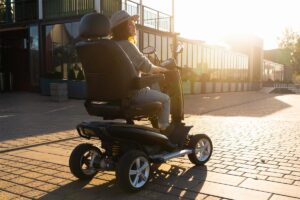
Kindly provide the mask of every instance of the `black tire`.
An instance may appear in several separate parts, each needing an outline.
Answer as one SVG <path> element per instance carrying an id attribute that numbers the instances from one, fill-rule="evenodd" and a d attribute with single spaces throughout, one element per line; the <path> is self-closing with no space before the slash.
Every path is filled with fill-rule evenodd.
<path id="1" fill-rule="evenodd" d="M 88 166 L 87 162 L 89 161 L 89 156 L 90 152 L 95 152 L 100 156 L 102 155 L 101 151 L 96 147 L 91 144 L 85 143 L 84 144 L 80 144 L 77 146 L 75 148 L 72 152 L 70 156 L 69 163 L 70 170 L 74 176 L 80 179 L 84 180 L 93 178 L 97 173 L 99 171 L 93 167 Z M 84 167 L 85 164 L 86 170 Z"/>
<path id="2" fill-rule="evenodd" d="M 116 176 L 118 183 L 123 190 L 130 192 L 136 192 L 140 190 L 145 187 L 145 186 L 148 182 L 150 178 L 151 170 L 150 163 L 148 159 L 148 158 L 144 152 L 137 150 L 133 150 L 124 154 L 121 158 L 118 163 L 116 172 Z M 138 168 L 137 163 L 137 159 L 141 160 L 140 161 L 140 168 Z M 133 173 L 135 170 L 136 168 L 136 174 L 130 174 L 131 170 Z M 143 166 L 149 166 L 143 170 L 142 171 Z"/>
<path id="3" fill-rule="evenodd" d="M 213 147 L 211 139 L 206 135 L 204 134 L 198 134 L 191 137 L 189 142 L 188 147 L 193 149 L 193 153 L 189 154 L 188 157 L 191 162 L 196 165 L 201 166 L 205 164 L 210 158 L 212 154 L 213 150 Z M 200 156 L 196 151 L 197 147 L 200 147 L 197 145 L 201 145 L 204 149 L 204 152 L 205 154 L 200 153 Z M 201 143 L 198 142 L 203 142 Z"/>

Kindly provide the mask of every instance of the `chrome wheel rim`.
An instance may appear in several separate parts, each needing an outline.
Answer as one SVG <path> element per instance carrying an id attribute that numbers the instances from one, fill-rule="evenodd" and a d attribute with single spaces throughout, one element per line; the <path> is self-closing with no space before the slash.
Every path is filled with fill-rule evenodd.
<path id="1" fill-rule="evenodd" d="M 204 138 L 202 139 L 200 139 L 196 145 L 195 150 L 195 154 L 198 160 L 201 161 L 206 161 L 209 157 L 211 153 L 211 148 L 212 150 L 210 143 L 208 139 Z"/>
<path id="2" fill-rule="evenodd" d="M 97 172 L 97 171 L 94 166 L 95 157 L 100 156 L 99 152 L 93 149 L 88 151 L 82 156 L 80 164 L 82 172 L 87 175 L 91 175 Z"/>
<path id="3" fill-rule="evenodd" d="M 146 184 L 147 181 L 149 177 L 150 167 L 148 160 L 144 157 L 140 156 L 135 159 L 130 166 L 129 171 L 129 178 L 131 185 L 135 188 L 139 188 Z"/>

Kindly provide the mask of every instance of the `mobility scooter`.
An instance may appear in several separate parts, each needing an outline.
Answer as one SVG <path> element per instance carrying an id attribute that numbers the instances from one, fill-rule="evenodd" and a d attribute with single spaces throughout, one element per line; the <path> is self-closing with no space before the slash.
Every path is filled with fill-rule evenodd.
<path id="1" fill-rule="evenodd" d="M 96 13 L 84 15 L 80 22 L 79 33 L 82 40 L 76 45 L 77 51 L 85 73 L 87 86 L 87 97 L 85 103 L 85 108 L 90 115 L 102 117 L 103 120 L 80 123 L 77 127 L 78 134 L 83 138 L 100 140 L 99 146 L 88 143 L 79 144 L 72 152 L 69 161 L 70 170 L 78 179 L 91 179 L 100 171 L 115 171 L 118 184 L 127 191 L 139 191 L 146 185 L 151 176 L 151 164 L 156 163 L 163 163 L 170 159 L 187 155 L 190 161 L 196 165 L 204 165 L 210 158 L 213 148 L 210 138 L 204 134 L 188 134 L 191 128 L 183 123 L 183 98 L 180 75 L 173 58 L 165 61 L 160 64 L 169 69 L 166 73 L 139 77 L 133 69 L 132 63 L 124 52 L 115 41 L 108 39 L 110 28 L 109 20 L 103 15 Z M 162 108 L 161 102 L 135 105 L 130 103 L 130 94 L 134 91 L 149 86 L 160 81 L 161 88 L 169 94 L 171 102 L 171 120 L 172 131 L 167 135 L 158 130 L 157 117 Z M 134 124 L 134 120 L 150 119 L 152 127 Z M 117 121 L 113 119 L 120 119 L 123 121 Z"/>

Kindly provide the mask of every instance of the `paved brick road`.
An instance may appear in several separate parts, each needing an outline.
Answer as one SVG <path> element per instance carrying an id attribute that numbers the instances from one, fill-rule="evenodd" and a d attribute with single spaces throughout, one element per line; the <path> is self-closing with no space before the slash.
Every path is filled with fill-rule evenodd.
<path id="1" fill-rule="evenodd" d="M 291 200 L 300 198 L 300 95 L 288 95 L 278 96 L 255 92 L 236 93 L 187 96 L 185 100 L 187 117 L 186 122 L 195 126 L 192 130 L 193 133 L 206 133 L 211 137 L 214 145 L 214 152 L 210 160 L 205 167 L 194 167 L 186 157 L 174 159 L 162 165 L 155 171 L 155 175 L 146 189 L 136 194 L 127 194 L 121 191 L 115 184 L 115 175 L 111 172 L 99 174 L 89 182 L 78 181 L 70 174 L 68 166 L 68 159 L 71 151 L 78 144 L 86 141 L 77 137 L 74 128 L 76 124 L 84 120 L 94 120 L 95 118 L 87 116 L 82 105 L 82 101 L 76 100 L 60 103 L 51 102 L 49 97 L 44 97 L 34 94 L 10 94 L 0 95 L 0 199 L 129 199 L 252 199 Z"/>

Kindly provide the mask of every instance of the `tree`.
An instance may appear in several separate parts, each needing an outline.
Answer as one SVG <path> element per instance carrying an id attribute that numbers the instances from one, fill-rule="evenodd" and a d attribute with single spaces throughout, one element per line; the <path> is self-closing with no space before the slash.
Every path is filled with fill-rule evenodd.
<path id="1" fill-rule="evenodd" d="M 300 73 L 300 37 L 298 37 L 296 44 L 295 44 L 291 54 L 293 55 L 291 55 L 292 57 L 292 63 L 294 64 L 295 70 L 298 73 Z"/>
<path id="2" fill-rule="evenodd" d="M 0 0 L 0 22 L 4 21 L 5 20 L 6 12 L 5 0 Z"/>
<path id="3" fill-rule="evenodd" d="M 282 35 L 279 39 L 279 47 L 283 49 L 286 49 L 293 50 L 295 45 L 296 44 L 299 37 L 299 34 L 291 29 L 285 28 Z"/>
<path id="4" fill-rule="evenodd" d="M 12 22 L 12 13 L 13 15 L 12 10 L 13 12 L 12 7 L 12 0 L 0 0 L 0 22 Z"/>
<path id="5" fill-rule="evenodd" d="M 291 62 L 295 72 L 298 73 L 300 73 L 300 37 L 299 33 L 296 32 L 291 29 L 286 28 L 283 32 L 283 34 L 281 38 L 279 38 L 279 46 L 280 48 L 289 50 L 291 53 Z"/>

